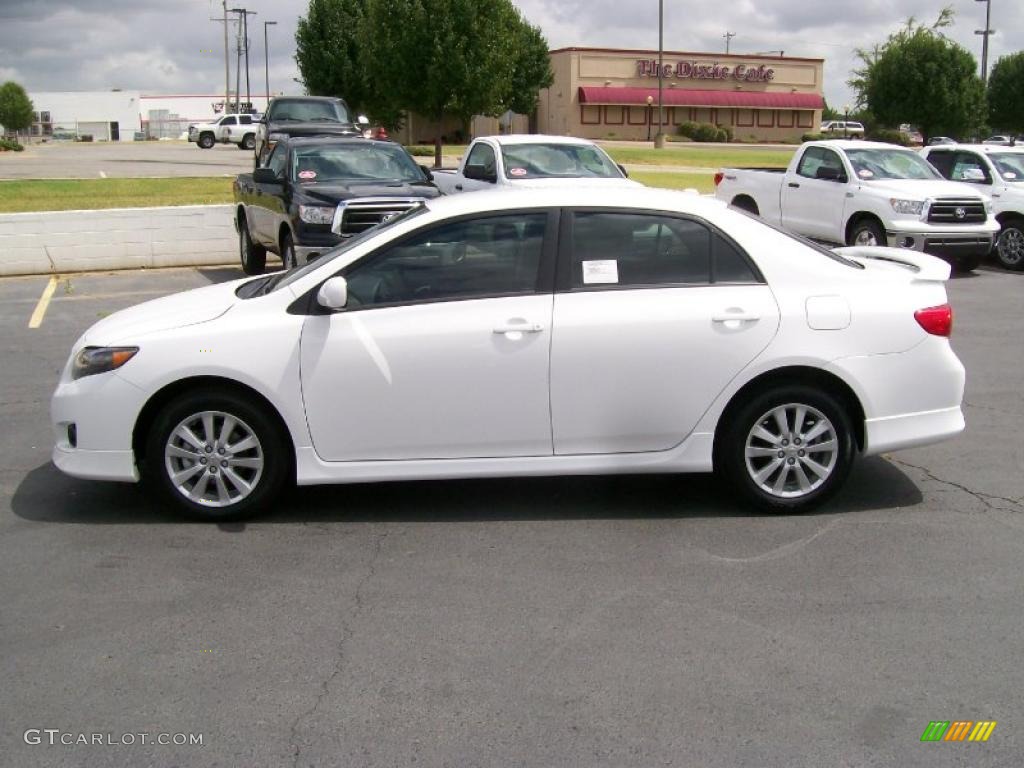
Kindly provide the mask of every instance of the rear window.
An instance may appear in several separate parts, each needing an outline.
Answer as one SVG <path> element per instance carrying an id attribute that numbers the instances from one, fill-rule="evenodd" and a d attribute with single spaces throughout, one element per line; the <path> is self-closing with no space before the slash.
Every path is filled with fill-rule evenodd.
<path id="1" fill-rule="evenodd" d="M 346 109 L 340 102 L 330 101 L 288 100 L 282 101 L 272 102 L 267 120 L 274 121 L 314 122 L 320 121 L 331 122 L 351 122 Z"/>

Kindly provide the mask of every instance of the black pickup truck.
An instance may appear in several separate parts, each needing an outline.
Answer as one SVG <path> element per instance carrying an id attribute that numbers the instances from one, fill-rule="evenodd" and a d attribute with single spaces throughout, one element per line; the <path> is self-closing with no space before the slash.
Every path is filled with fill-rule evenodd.
<path id="1" fill-rule="evenodd" d="M 299 96 L 277 97 L 271 101 L 265 114 L 257 126 L 255 140 L 254 169 L 264 165 L 276 142 L 286 138 L 302 136 L 338 136 L 343 137 L 368 136 L 369 124 L 366 117 L 360 115 L 354 121 L 345 100 L 335 97 Z"/>
<path id="2" fill-rule="evenodd" d="M 418 165 L 402 146 L 391 142 L 356 138 L 300 138 L 281 139 L 274 147 L 265 166 L 237 177 L 234 183 L 235 223 L 238 232 L 242 267 L 246 274 L 255 275 L 264 272 L 268 251 L 279 254 L 286 269 L 306 262 L 339 243 L 345 238 L 361 232 L 394 215 L 441 194 L 432 181 L 430 171 Z"/>

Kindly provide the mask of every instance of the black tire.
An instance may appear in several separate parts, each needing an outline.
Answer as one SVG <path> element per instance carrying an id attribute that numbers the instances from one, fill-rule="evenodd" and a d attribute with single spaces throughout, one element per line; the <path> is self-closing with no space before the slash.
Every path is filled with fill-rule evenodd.
<path id="1" fill-rule="evenodd" d="M 296 257 L 294 247 L 293 239 L 290 233 L 285 233 L 282 238 L 281 243 L 281 258 L 285 270 L 290 270 L 296 266 Z"/>
<path id="2" fill-rule="evenodd" d="M 759 210 L 755 201 L 747 196 L 741 196 L 732 201 L 731 205 L 735 208 L 759 217 Z"/>
<path id="3" fill-rule="evenodd" d="M 209 149 L 213 147 L 215 143 L 214 135 L 210 133 L 204 133 L 200 135 L 197 143 L 200 148 L 205 149 Z"/>
<path id="4" fill-rule="evenodd" d="M 246 134 L 243 138 L 242 142 L 238 145 L 238 149 L 250 151 L 254 150 L 255 146 L 255 134 Z"/>
<path id="5" fill-rule="evenodd" d="M 279 495 L 292 474 L 289 443 L 276 420 L 248 399 L 226 388 L 187 391 L 169 402 L 157 416 L 148 434 L 143 472 L 145 481 L 159 492 L 167 504 L 178 513 L 199 521 L 218 522 L 247 518 L 267 510 Z M 180 439 L 178 429 L 183 424 L 189 426 L 191 435 L 207 445 L 193 447 Z M 217 440 L 206 442 L 206 422 L 203 414 L 211 414 L 209 423 Z M 181 458 L 183 445 L 198 458 Z M 226 416 L 236 421 L 224 436 Z M 233 456 L 228 448 L 232 445 L 243 446 Z M 255 438 L 255 446 L 245 447 L 251 436 Z M 191 498 L 185 494 L 190 490 L 196 497 Z M 178 483 L 172 477 L 172 473 L 178 473 Z M 220 435 L 226 437 L 224 443 L 219 442 Z"/>
<path id="6" fill-rule="evenodd" d="M 953 271 L 962 274 L 972 272 L 980 266 L 982 260 L 982 256 L 964 256 L 956 259 L 952 264 Z"/>
<path id="7" fill-rule="evenodd" d="M 1002 267 L 1009 270 L 1019 270 L 1024 269 L 1024 218 L 1012 217 L 1004 220 L 993 252 L 997 260 Z"/>
<path id="8" fill-rule="evenodd" d="M 252 241 L 245 216 L 240 216 L 238 222 L 240 257 L 243 272 L 248 275 L 260 275 L 265 271 L 267 252 L 265 247 Z"/>
<path id="9" fill-rule="evenodd" d="M 842 486 L 851 468 L 855 450 L 850 417 L 839 401 L 819 389 L 804 385 L 778 385 L 754 396 L 731 414 L 716 438 L 715 467 L 720 476 L 741 501 L 767 512 L 789 514 L 807 512 L 831 498 Z M 784 412 L 789 432 L 784 432 L 773 417 L 777 410 Z M 759 427 L 764 433 L 779 437 L 777 442 L 767 441 L 754 432 Z M 804 408 L 801 430 L 795 430 L 799 408 Z M 757 480 L 758 473 L 766 473 Z M 827 471 L 814 470 L 815 466 Z M 753 455 L 748 457 L 748 447 Z"/>
<path id="10" fill-rule="evenodd" d="M 887 246 L 887 239 L 881 226 L 874 219 L 868 218 L 862 218 L 851 227 L 847 244 L 850 246 L 858 245 L 865 246 L 873 246 L 871 245 L 883 246 Z M 864 242 L 857 242 L 862 239 Z"/>

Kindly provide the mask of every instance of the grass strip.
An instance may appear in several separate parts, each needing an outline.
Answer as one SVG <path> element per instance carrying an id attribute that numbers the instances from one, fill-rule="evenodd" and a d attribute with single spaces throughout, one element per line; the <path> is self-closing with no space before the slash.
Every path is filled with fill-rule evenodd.
<path id="1" fill-rule="evenodd" d="M 132 207 L 190 205 L 232 203 L 232 179 L 223 177 L 175 177 L 171 178 L 128 178 L 0 181 L 0 213 L 75 210 L 91 210 Z"/>
<path id="2" fill-rule="evenodd" d="M 697 189 L 701 194 L 714 193 L 714 181 L 712 173 L 690 173 L 631 171 L 630 178 L 648 186 L 670 189 L 683 189 L 692 188 Z"/>

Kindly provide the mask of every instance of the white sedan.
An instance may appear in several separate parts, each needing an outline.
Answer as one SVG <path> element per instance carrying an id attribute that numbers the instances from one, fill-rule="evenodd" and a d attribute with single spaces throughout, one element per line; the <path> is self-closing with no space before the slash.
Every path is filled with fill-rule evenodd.
<path id="1" fill-rule="evenodd" d="M 963 431 L 964 369 L 948 343 L 953 318 L 944 289 L 950 266 L 925 254 L 880 248 L 824 250 L 713 200 L 677 192 L 637 189 L 611 203 L 603 191 L 567 189 L 464 195 L 429 201 L 341 245 L 308 265 L 278 274 L 220 284 L 152 301 L 102 319 L 75 342 L 52 402 L 56 466 L 75 477 L 131 482 L 145 479 L 183 512 L 214 521 L 265 510 L 287 485 L 418 479 L 616 473 L 719 472 L 743 499 L 769 511 L 800 511 L 822 502 L 840 489 L 856 453 L 873 454 L 942 440 Z"/>

